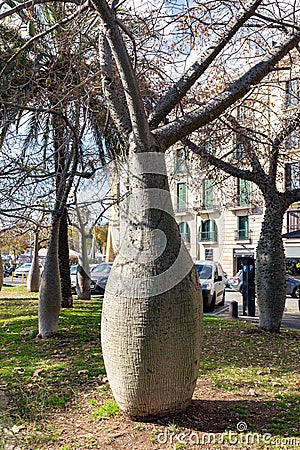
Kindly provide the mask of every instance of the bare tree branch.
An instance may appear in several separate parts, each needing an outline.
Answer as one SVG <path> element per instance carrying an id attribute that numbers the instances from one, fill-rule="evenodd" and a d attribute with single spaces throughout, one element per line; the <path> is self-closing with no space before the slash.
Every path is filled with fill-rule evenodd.
<path id="1" fill-rule="evenodd" d="M 227 25 L 221 38 L 205 52 L 179 80 L 159 101 L 149 118 L 150 127 L 155 128 L 160 123 L 183 98 L 188 91 L 220 53 L 235 34 L 252 15 L 262 2 L 262 0 L 256 0 L 248 3 L 244 6 L 239 14 Z"/>
<path id="2" fill-rule="evenodd" d="M 207 102 L 208 103 L 168 124 L 152 132 L 160 142 L 163 148 L 166 149 L 181 139 L 187 136 L 199 128 L 211 122 L 218 117 L 229 107 L 245 95 L 267 75 L 268 75 L 279 61 L 300 42 L 300 31 L 295 34 L 290 34 L 280 43 L 275 46 L 255 65 L 231 85 L 214 98 Z"/>
<path id="3" fill-rule="evenodd" d="M 123 91 L 117 90 L 116 84 L 114 80 L 114 76 L 112 62 L 112 54 L 106 37 L 100 32 L 99 41 L 99 51 L 102 80 L 102 85 L 105 97 L 113 120 L 121 135 L 125 140 L 131 130 L 131 126 L 129 112 L 127 108 L 125 96 Z"/>

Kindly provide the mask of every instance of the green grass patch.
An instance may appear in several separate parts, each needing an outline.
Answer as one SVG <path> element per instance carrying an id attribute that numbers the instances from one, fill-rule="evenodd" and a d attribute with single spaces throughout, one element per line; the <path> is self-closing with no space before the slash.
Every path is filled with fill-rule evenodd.
<path id="1" fill-rule="evenodd" d="M 108 400 L 102 405 L 95 407 L 93 414 L 93 416 L 97 419 L 104 419 L 110 417 L 115 416 L 120 413 L 119 412 L 119 408 L 116 402 L 111 400 Z"/>
<path id="2" fill-rule="evenodd" d="M 59 432 L 53 433 L 50 426 L 44 426 L 45 421 L 53 414 L 83 407 L 78 399 L 83 397 L 90 414 L 99 420 L 119 414 L 118 405 L 112 400 L 109 386 L 100 382 L 105 372 L 100 343 L 100 321 L 102 298 L 89 301 L 74 301 L 74 308 L 61 310 L 58 336 L 51 340 L 37 340 L 37 294 L 29 295 L 23 285 L 12 288 L 4 287 L 0 295 L 0 389 L 6 392 L 10 400 L 9 408 L 3 413 L 9 421 L 26 426 L 27 448 L 44 448 L 52 432 L 53 439 L 59 439 Z M 229 417 L 234 428 L 239 421 L 245 421 L 254 433 L 268 432 L 275 436 L 300 436 L 300 371 L 299 352 L 300 332 L 286 330 L 277 335 L 260 332 L 255 326 L 237 321 L 231 321 L 205 316 L 203 346 L 199 378 L 209 381 L 212 387 L 211 402 L 216 402 L 214 394 L 220 399 L 219 410 Z M 182 425 L 168 421 L 168 432 L 175 434 L 182 429 Z M 227 396 L 244 395 L 247 401 L 226 401 Z M 68 450 L 68 446 L 58 442 L 56 448 Z M 255 421 L 256 407 L 263 419 Z M 150 435 L 150 441 L 156 442 L 156 430 Z"/>

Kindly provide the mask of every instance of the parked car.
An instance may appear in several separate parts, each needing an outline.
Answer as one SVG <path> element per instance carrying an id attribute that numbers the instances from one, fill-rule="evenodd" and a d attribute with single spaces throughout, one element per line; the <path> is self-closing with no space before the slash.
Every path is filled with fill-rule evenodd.
<path id="1" fill-rule="evenodd" d="M 28 276 L 31 267 L 31 263 L 25 263 L 15 269 L 13 273 L 14 273 L 14 277 L 19 278 L 17 277 L 22 277 L 23 273 L 25 275 L 23 276 Z M 40 269 L 40 273 L 42 274 L 44 268 L 40 263 L 39 265 Z"/>
<path id="2" fill-rule="evenodd" d="M 22 277 L 23 273 L 25 275 L 23 276 L 28 276 L 31 267 L 31 263 L 25 263 L 15 269 L 14 273 L 14 277 L 19 278 L 17 277 Z"/>
<path id="3" fill-rule="evenodd" d="M 105 291 L 105 289 L 109 274 L 111 270 L 113 262 L 109 262 L 107 263 L 102 263 L 95 266 L 91 271 L 91 293 L 94 294 L 98 294 L 103 295 Z"/>
<path id="4" fill-rule="evenodd" d="M 12 275 L 12 273 L 15 269 L 16 268 L 12 265 L 7 265 L 7 263 L 4 267 L 4 277 L 8 277 Z"/>
<path id="5" fill-rule="evenodd" d="M 200 281 L 202 290 L 203 302 L 203 308 L 204 312 L 212 312 L 214 309 L 216 304 L 220 305 L 224 305 L 225 299 L 225 286 L 222 267 L 218 262 L 210 261 L 196 261 L 195 265 Z"/>
<path id="6" fill-rule="evenodd" d="M 76 290 L 77 276 L 78 265 L 72 265 L 71 267 L 70 265 L 70 270 L 71 288 L 71 292 L 72 294 L 76 294 Z"/>
<path id="7" fill-rule="evenodd" d="M 286 275 L 286 295 L 290 295 L 294 298 L 295 298 L 299 297 L 299 293 L 298 288 L 300 285 L 300 280 L 293 277 L 289 275 Z M 242 293 L 243 285 L 243 271 L 241 270 L 237 272 L 237 273 L 233 278 L 233 280 L 230 287 L 234 290 L 239 292 Z"/>
<path id="8" fill-rule="evenodd" d="M 294 298 L 299 298 L 299 292 L 300 280 L 293 277 L 289 275 L 287 275 L 286 278 L 286 293 L 290 295 Z"/>
<path id="9" fill-rule="evenodd" d="M 242 293 L 243 283 L 243 272 L 241 268 L 232 278 L 232 280 L 229 285 L 230 288 L 241 293 Z"/>

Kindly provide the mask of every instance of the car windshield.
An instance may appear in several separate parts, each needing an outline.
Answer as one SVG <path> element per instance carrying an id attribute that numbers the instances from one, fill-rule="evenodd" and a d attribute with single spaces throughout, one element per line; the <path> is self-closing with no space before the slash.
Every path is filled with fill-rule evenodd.
<path id="1" fill-rule="evenodd" d="M 196 264 L 196 269 L 201 280 L 202 279 L 211 279 L 212 277 L 212 266 L 204 265 L 200 264 Z"/>
<path id="2" fill-rule="evenodd" d="M 72 274 L 72 275 L 77 273 L 77 264 L 76 266 L 72 266 L 70 269 L 70 274 Z"/>
<path id="3" fill-rule="evenodd" d="M 109 264 L 100 264 L 98 265 L 92 269 L 92 272 L 95 273 L 101 273 L 105 274 L 103 273 L 108 272 L 111 270 L 111 265 Z"/>

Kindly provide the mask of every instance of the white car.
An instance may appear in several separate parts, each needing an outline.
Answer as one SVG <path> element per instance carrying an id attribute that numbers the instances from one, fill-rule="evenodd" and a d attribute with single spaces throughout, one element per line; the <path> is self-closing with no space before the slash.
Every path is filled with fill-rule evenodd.
<path id="1" fill-rule="evenodd" d="M 17 277 L 22 277 L 22 275 L 26 276 L 27 277 L 29 273 L 31 267 L 31 263 L 24 263 L 16 269 L 15 269 L 14 273 L 14 277 L 19 278 Z M 40 268 L 41 274 L 43 270 L 43 267 L 41 264 L 39 266 Z"/>
<path id="2" fill-rule="evenodd" d="M 225 286 L 223 272 L 221 265 L 217 262 L 206 260 L 204 261 L 196 261 L 195 265 L 200 281 L 202 290 L 203 302 L 203 308 L 204 312 L 212 312 L 217 304 L 220 305 L 224 305 L 225 301 Z"/>

